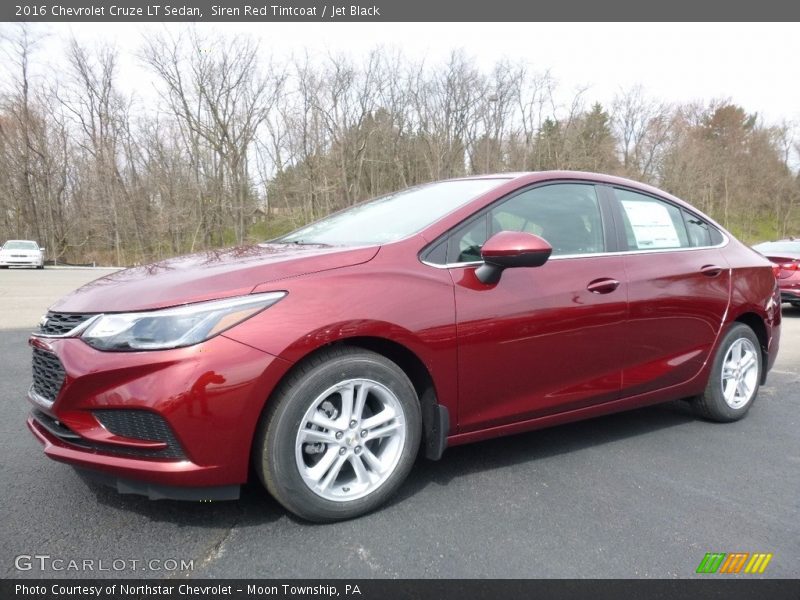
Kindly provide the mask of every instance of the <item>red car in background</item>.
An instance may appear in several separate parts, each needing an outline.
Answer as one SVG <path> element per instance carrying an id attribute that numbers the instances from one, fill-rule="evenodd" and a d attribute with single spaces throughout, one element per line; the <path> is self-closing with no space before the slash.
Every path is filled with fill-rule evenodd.
<path id="1" fill-rule="evenodd" d="M 28 396 L 34 408 L 27 423 L 49 457 L 102 476 L 124 493 L 141 493 L 153 498 L 235 499 L 251 467 L 278 502 L 303 518 L 323 522 L 358 516 L 380 505 L 403 484 L 419 452 L 435 460 L 449 447 L 687 397 L 703 418 L 731 422 L 746 415 L 777 356 L 781 318 L 779 292 L 770 262 L 685 202 L 654 188 L 620 178 L 577 172 L 539 172 L 475 177 L 419 185 L 348 209 L 268 243 L 202 253 L 117 272 L 80 288 L 53 305 L 33 337 L 33 381 Z"/>
<path id="2" fill-rule="evenodd" d="M 791 238 L 783 240 L 758 244 L 753 247 L 771 261 L 775 266 L 780 288 L 782 301 L 791 303 L 794 307 L 800 308 L 800 239 Z"/>

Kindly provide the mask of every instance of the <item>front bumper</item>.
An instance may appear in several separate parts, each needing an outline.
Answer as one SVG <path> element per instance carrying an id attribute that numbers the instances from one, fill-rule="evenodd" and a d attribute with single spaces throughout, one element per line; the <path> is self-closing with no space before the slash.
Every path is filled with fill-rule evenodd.
<path id="1" fill-rule="evenodd" d="M 232 489 L 247 480 L 252 439 L 263 407 L 271 391 L 291 365 L 287 362 L 221 335 L 196 346 L 172 350 L 144 352 L 99 352 L 77 338 L 42 338 L 34 335 L 29 342 L 37 351 L 51 353 L 59 359 L 64 371 L 63 383 L 52 402 L 31 390 L 28 398 L 34 408 L 28 420 L 29 429 L 43 445 L 45 454 L 50 458 L 102 474 L 122 493 L 142 493 L 151 497 L 192 497 L 191 492 L 177 494 L 172 488 L 203 488 L 198 497 L 212 499 L 235 497 Z M 148 415 L 165 424 L 160 431 L 172 432 L 167 443 L 146 434 L 136 434 L 141 428 L 128 428 L 124 436 L 109 426 L 108 413 Z"/>
<path id="2" fill-rule="evenodd" d="M 0 259 L 0 266 L 22 266 L 36 267 L 44 265 L 42 259 L 38 258 L 25 258 L 12 257 Z"/>

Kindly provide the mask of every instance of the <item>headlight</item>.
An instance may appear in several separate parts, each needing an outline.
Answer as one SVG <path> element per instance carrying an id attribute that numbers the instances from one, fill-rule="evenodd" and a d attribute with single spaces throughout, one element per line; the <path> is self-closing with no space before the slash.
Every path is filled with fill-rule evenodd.
<path id="1" fill-rule="evenodd" d="M 81 336 L 86 343 L 100 350 L 130 351 L 167 349 L 188 346 L 204 341 L 251 317 L 282 299 L 287 292 L 269 292 L 215 301 L 196 303 L 173 308 L 146 312 L 119 314 L 103 314 L 90 324 Z"/>

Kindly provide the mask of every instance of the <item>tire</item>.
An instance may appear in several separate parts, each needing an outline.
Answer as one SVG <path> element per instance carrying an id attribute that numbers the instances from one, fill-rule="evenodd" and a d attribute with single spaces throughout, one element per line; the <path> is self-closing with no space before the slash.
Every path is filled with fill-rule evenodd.
<path id="1" fill-rule="evenodd" d="M 42 270 L 40 269 L 44 269 L 44 265 L 40 265 L 35 268 Z"/>
<path id="2" fill-rule="evenodd" d="M 254 466 L 262 482 L 273 497 L 291 512 L 309 521 L 328 522 L 353 518 L 373 510 L 388 500 L 405 480 L 416 458 L 420 442 L 422 423 L 419 401 L 413 386 L 404 372 L 394 363 L 379 354 L 358 348 L 339 347 L 324 350 L 298 366 L 276 390 L 260 422 L 254 446 Z"/>
<path id="3" fill-rule="evenodd" d="M 707 386 L 703 394 L 693 399 L 693 408 L 699 416 L 716 422 L 731 422 L 743 418 L 756 399 L 762 375 L 763 360 L 759 341 L 752 329 L 743 323 L 734 323 L 724 337 L 715 356 Z"/>

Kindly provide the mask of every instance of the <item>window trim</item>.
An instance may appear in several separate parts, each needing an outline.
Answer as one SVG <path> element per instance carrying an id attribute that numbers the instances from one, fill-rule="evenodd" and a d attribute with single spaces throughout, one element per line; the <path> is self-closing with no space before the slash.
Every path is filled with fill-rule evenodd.
<path id="1" fill-rule="evenodd" d="M 562 255 L 551 256 L 547 262 L 570 259 L 590 259 L 596 257 L 617 257 L 630 255 L 651 254 L 670 252 L 676 252 L 699 251 L 724 247 L 729 239 L 721 232 L 719 232 L 723 235 L 724 243 L 714 246 L 693 247 L 679 248 L 655 249 L 615 251 L 611 252 Z M 445 269 L 484 265 L 483 261 L 475 261 L 455 263 L 439 264 L 429 262 L 421 260 L 423 264 L 436 268 L 441 268 Z"/>

